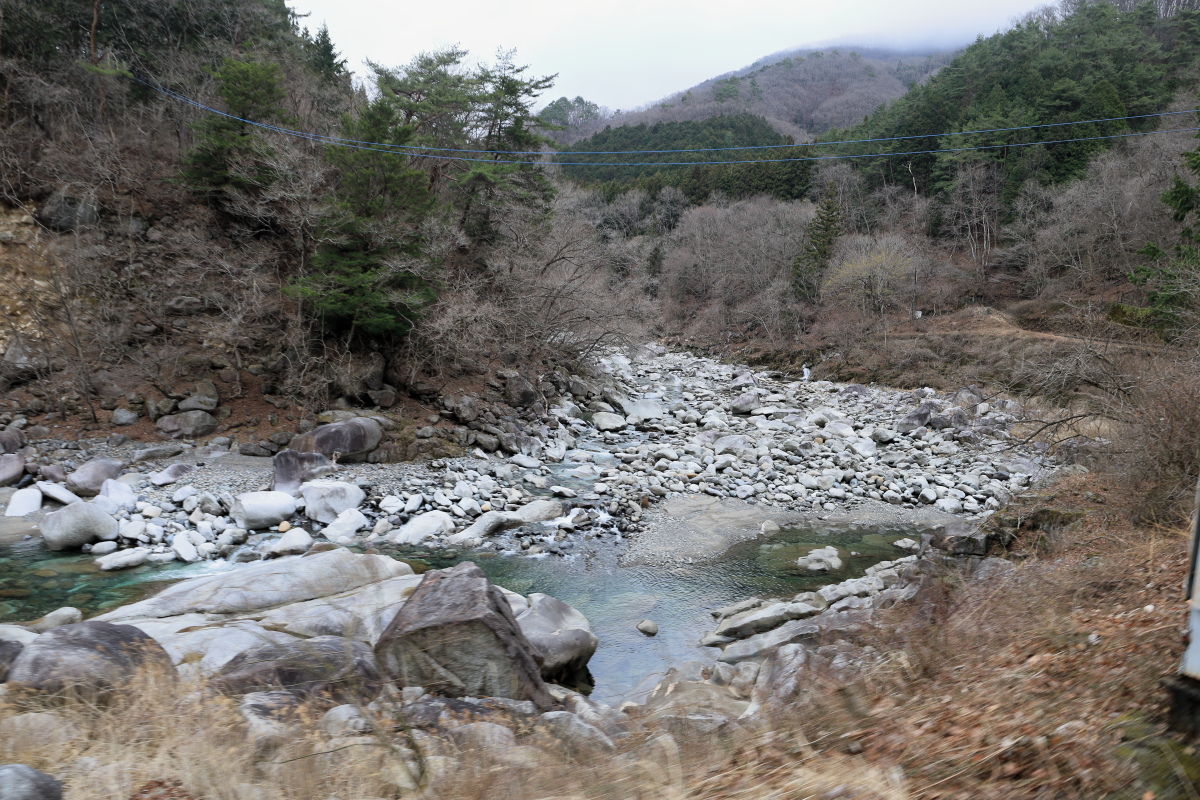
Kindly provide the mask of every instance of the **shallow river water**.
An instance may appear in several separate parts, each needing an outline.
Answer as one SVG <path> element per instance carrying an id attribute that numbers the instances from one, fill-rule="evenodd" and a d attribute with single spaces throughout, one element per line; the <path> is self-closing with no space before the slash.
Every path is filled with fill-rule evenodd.
<path id="1" fill-rule="evenodd" d="M 854 523 L 817 523 L 820 527 L 795 527 L 753 540 L 738 542 L 718 559 L 683 566 L 621 565 L 623 545 L 609 540 L 584 540 L 568 558 L 469 553 L 455 557 L 414 548 L 393 548 L 385 551 L 419 566 L 444 567 L 465 559 L 478 563 L 495 583 L 523 594 L 543 592 L 570 604 L 586 615 L 601 643 L 590 664 L 596 687 L 593 696 L 600 700 L 638 699 L 667 668 L 695 658 L 711 662 L 717 653 L 697 643 L 713 626 L 712 610 L 754 595 L 783 597 L 861 574 L 870 565 L 904 555 L 890 542 L 917 533 L 910 528 L 883 528 Z M 86 554 L 52 554 L 36 539 L 0 544 L 0 622 L 28 621 L 65 605 L 81 608 L 87 616 L 139 599 L 172 581 L 237 567 L 223 562 L 145 566 L 118 573 L 100 573 Z M 817 546 L 838 545 L 846 565 L 841 572 L 816 575 L 795 567 L 795 560 Z M 648 638 L 636 630 L 636 624 L 647 617 L 659 625 L 659 635 Z"/>

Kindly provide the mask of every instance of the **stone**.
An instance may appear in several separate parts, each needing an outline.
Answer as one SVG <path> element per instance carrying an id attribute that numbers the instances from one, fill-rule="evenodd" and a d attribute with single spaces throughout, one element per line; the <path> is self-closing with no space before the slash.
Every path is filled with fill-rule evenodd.
<path id="1" fill-rule="evenodd" d="M 537 390 L 528 380 L 521 376 L 513 374 L 507 380 L 505 390 L 505 401 L 510 405 L 516 408 L 528 408 L 538 401 L 539 397 Z"/>
<path id="2" fill-rule="evenodd" d="M 80 547 L 97 541 L 117 539 L 118 531 L 118 523 L 112 516 L 90 503 L 77 503 L 68 505 L 57 511 L 46 514 L 40 524 L 41 533 L 48 549 L 55 551 Z"/>
<path id="3" fill-rule="evenodd" d="M 40 490 L 35 487 L 28 487 L 16 491 L 9 500 L 5 512 L 5 517 L 22 517 L 37 512 L 41 507 L 43 496 Z"/>
<path id="4" fill-rule="evenodd" d="M 0 432 L 0 454 L 10 454 L 15 453 L 26 446 L 26 437 L 20 429 L 6 428 Z"/>
<path id="5" fill-rule="evenodd" d="M 114 552 L 118 549 L 118 543 L 115 541 L 102 541 L 92 545 L 90 552 L 93 557 L 98 557 L 110 554 Z M 125 529 L 118 527 L 123 535 Z"/>
<path id="6" fill-rule="evenodd" d="M 512 512 L 511 517 L 517 524 L 529 524 L 539 522 L 547 522 L 562 516 L 564 512 L 563 502 L 555 500 L 535 500 L 523 506 L 515 512 Z"/>
<path id="7" fill-rule="evenodd" d="M 63 794 L 61 784 L 51 776 L 24 764 L 0 765 L 0 798 L 7 800 L 62 800 Z"/>
<path id="8" fill-rule="evenodd" d="M 190 464 L 180 463 L 176 463 L 171 465 L 159 472 L 150 475 L 149 481 L 157 486 L 163 486 L 172 484 L 195 471 L 196 467 Z"/>
<path id="9" fill-rule="evenodd" d="M 401 686 L 418 686 L 450 697 L 489 696 L 531 701 L 542 711 L 554 705 L 541 675 L 541 655 L 524 636 L 503 593 L 490 583 L 480 568 L 466 561 L 450 569 L 426 571 L 424 578 L 376 644 L 375 651 L 381 670 Z"/>
<path id="10" fill-rule="evenodd" d="M 137 547 L 113 552 L 95 559 L 94 563 L 103 571 L 114 571 L 133 568 L 146 563 L 151 554 L 151 549 L 143 547 Z"/>
<path id="11" fill-rule="evenodd" d="M 96 697 L 126 686 L 142 668 L 152 668 L 171 678 L 176 674 L 174 666 L 160 644 L 136 627 L 93 620 L 58 627 L 42 634 L 27 645 L 12 665 L 8 677 L 8 686 L 19 691 L 56 694 L 64 693 L 85 697 Z"/>
<path id="12" fill-rule="evenodd" d="M 625 418 L 618 414 L 607 412 L 597 412 L 593 414 L 592 421 L 593 426 L 598 430 L 603 432 L 621 430 L 627 426 L 627 422 Z"/>
<path id="13" fill-rule="evenodd" d="M 304 514 L 309 518 L 325 524 L 332 523 L 343 511 L 361 506 L 366 496 L 364 491 L 356 485 L 339 481 L 319 480 L 303 484 L 299 490 L 305 502 Z"/>
<path id="14" fill-rule="evenodd" d="M 44 498 L 65 505 L 82 502 L 81 498 L 76 495 L 61 485 L 44 481 L 38 481 L 35 485 L 42 494 Z"/>
<path id="15" fill-rule="evenodd" d="M 296 499 L 290 494 L 278 491 L 245 492 L 237 497 L 229 513 L 238 527 L 249 530 L 260 530 L 274 526 L 294 515 L 296 511 Z"/>
<path id="16" fill-rule="evenodd" d="M 68 489 L 80 496 L 88 497 L 98 495 L 105 481 L 119 477 L 124 468 L 124 462 L 111 458 L 93 458 L 82 465 L 68 476 L 66 483 Z"/>
<path id="17" fill-rule="evenodd" d="M 244 694 L 258 691 L 281 690 L 300 696 L 322 695 L 343 698 L 348 702 L 361 701 L 378 695 L 382 682 L 373 651 L 367 644 L 339 636 L 319 636 L 310 639 L 262 643 L 230 659 L 214 676 L 213 683 L 216 688 L 230 694 Z"/>
<path id="18" fill-rule="evenodd" d="M 827 547 L 815 549 L 805 556 L 799 558 L 796 563 L 801 569 L 805 569 L 815 572 L 824 572 L 840 570 L 843 565 L 838 549 L 832 545 Z"/>
<path id="19" fill-rule="evenodd" d="M 637 630 L 647 636 L 651 637 L 656 636 L 659 631 L 658 625 L 654 622 L 648 619 L 642 619 L 636 626 Z"/>
<path id="20" fill-rule="evenodd" d="M 306 552 L 312 545 L 314 540 L 308 532 L 301 528 L 291 528 L 270 545 L 267 552 L 274 556 L 297 555 Z"/>
<path id="21" fill-rule="evenodd" d="M 749 415 L 756 408 L 763 404 L 760 402 L 761 392 L 755 390 L 751 390 L 744 393 L 735 398 L 730 404 L 730 409 L 733 413 L 741 415 Z"/>
<path id="22" fill-rule="evenodd" d="M 155 445 L 137 450 L 132 455 L 130 461 L 133 464 L 140 463 L 146 461 L 159 460 L 174 457 L 183 453 L 184 447 L 177 444 L 163 444 L 161 445 Z"/>
<path id="23" fill-rule="evenodd" d="M 335 470 L 330 459 L 321 453 L 311 452 L 301 453 L 291 449 L 284 449 L 273 457 L 274 472 L 273 477 L 273 490 L 295 494 L 302 484 L 330 474 Z"/>
<path id="24" fill-rule="evenodd" d="M 363 417 L 351 419 L 320 426 L 309 432 L 298 435 L 290 443 L 291 449 L 298 452 L 319 453 L 329 458 L 343 458 L 364 456 L 378 447 L 383 437 L 383 429 L 377 420 Z"/>
<path id="25" fill-rule="evenodd" d="M 917 429 L 925 426 L 929 422 L 933 415 L 933 409 L 923 406 L 906 415 L 896 423 L 895 428 L 901 434 L 910 432 Z"/>
<path id="26" fill-rule="evenodd" d="M 24 648 L 24 643 L 13 639 L 4 638 L 4 633 L 0 629 L 0 684 L 3 684 L 6 679 L 11 663 L 14 661 Z"/>
<path id="27" fill-rule="evenodd" d="M 344 547 L 326 551 L 276 559 L 242 566 L 233 571 L 198 577 L 172 584 L 150 598 L 114 609 L 96 618 L 107 621 L 154 619 L 190 613 L 231 614 L 262 610 L 337 594 L 394 577 L 412 574 L 412 567 L 386 556 L 354 553 Z"/>
<path id="28" fill-rule="evenodd" d="M 190 539 L 185 532 L 179 532 L 171 537 L 171 549 L 179 560 L 188 563 L 193 563 L 198 561 L 202 558 L 195 544 Z"/>
<path id="29" fill-rule="evenodd" d="M 626 400 L 621 404 L 622 410 L 626 416 L 635 416 L 644 420 L 649 419 L 659 419 L 664 416 L 665 410 L 662 404 L 658 400 L 650 399 L 643 399 L 634 401 Z"/>
<path id="30" fill-rule="evenodd" d="M 323 535 L 332 542 L 340 544 L 349 544 L 353 542 L 357 533 L 369 526 L 370 522 L 366 516 L 356 508 L 348 508 L 339 514 L 337 518 L 322 531 Z"/>
<path id="31" fill-rule="evenodd" d="M 748 448 L 748 442 L 745 436 L 733 434 L 721 437 L 715 440 L 712 445 L 714 454 L 718 456 L 725 454 L 732 454 L 734 455 Z"/>
<path id="32" fill-rule="evenodd" d="M 217 388 L 211 380 L 204 380 L 195 384 L 191 389 L 188 397 L 179 403 L 178 410 L 182 412 L 187 412 L 199 410 L 207 412 L 215 410 L 219 403 L 219 396 Z"/>
<path id="33" fill-rule="evenodd" d="M 750 610 L 734 616 L 723 619 L 714 632 L 714 635 L 739 639 L 774 629 L 791 620 L 802 619 L 820 614 L 824 607 L 823 603 L 819 606 L 803 602 L 776 603 Z"/>
<path id="34" fill-rule="evenodd" d="M 609 737 L 598 728 L 584 721 L 577 715 L 568 711 L 552 711 L 541 714 L 541 723 L 547 728 L 554 740 L 565 744 L 569 752 L 577 758 L 585 759 L 589 754 L 615 752 L 616 746 Z"/>
<path id="35" fill-rule="evenodd" d="M 455 528 L 454 518 L 446 512 L 435 510 L 416 516 L 388 536 L 388 540 L 396 544 L 416 545 L 433 536 L 448 534 L 454 532 Z"/>
<path id="36" fill-rule="evenodd" d="M 596 650 L 598 639 L 592 632 L 588 621 L 578 610 L 555 598 L 539 592 L 529 595 L 529 607 L 516 616 L 516 622 L 527 640 L 540 652 L 543 658 L 541 673 L 546 680 L 571 684 L 585 674 L 587 663 Z"/>
<path id="37" fill-rule="evenodd" d="M 25 458 L 21 455 L 13 453 L 0 455 L 0 487 L 4 487 L 11 486 L 19 482 L 25 476 Z"/>
<path id="38" fill-rule="evenodd" d="M 84 616 L 78 609 L 71 607 L 64 607 L 54 611 L 25 626 L 30 630 L 40 634 L 61 626 L 81 622 Z"/>
<path id="39" fill-rule="evenodd" d="M 38 473 L 42 481 L 61 483 L 65 483 L 66 479 L 66 473 L 64 469 L 61 465 L 53 464 L 46 464 L 39 467 Z"/>
<path id="40" fill-rule="evenodd" d="M 193 410 L 177 414 L 160 417 L 156 423 L 156 427 L 162 434 L 172 438 L 184 438 L 191 439 L 203 437 L 214 433 L 219 427 L 219 421 L 205 410 Z"/>
<path id="41" fill-rule="evenodd" d="M 372 723 L 357 706 L 350 704 L 344 704 L 330 709 L 322 716 L 317 725 L 320 730 L 328 736 L 333 737 L 352 735 L 368 732 L 372 729 Z"/>
<path id="42" fill-rule="evenodd" d="M 136 424 L 140 418 L 138 414 L 126 408 L 118 408 L 113 411 L 111 419 L 111 423 L 115 426 L 127 426 Z"/>

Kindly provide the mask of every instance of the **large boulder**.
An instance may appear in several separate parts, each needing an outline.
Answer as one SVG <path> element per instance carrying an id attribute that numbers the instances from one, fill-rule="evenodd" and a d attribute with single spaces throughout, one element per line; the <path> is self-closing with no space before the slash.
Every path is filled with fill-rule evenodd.
<path id="1" fill-rule="evenodd" d="M 23 650 L 24 646 L 22 642 L 9 639 L 0 638 L 0 684 L 5 681 L 11 665 Z"/>
<path id="2" fill-rule="evenodd" d="M 628 416 L 636 416 L 642 419 L 657 419 L 662 418 L 665 414 L 665 409 L 660 401 L 653 399 L 641 399 L 639 400 L 626 400 L 621 404 L 623 412 Z"/>
<path id="3" fill-rule="evenodd" d="M 345 510 L 359 507 L 365 499 L 365 492 L 356 485 L 344 482 L 323 480 L 304 483 L 299 490 L 305 501 L 305 515 L 309 518 L 325 524 L 331 523 Z"/>
<path id="4" fill-rule="evenodd" d="M 5 517 L 22 517 L 37 512 L 41 507 L 43 496 L 40 490 L 35 486 L 17 490 L 10 498 L 5 511 Z"/>
<path id="5" fill-rule="evenodd" d="M 398 576 L 413 574 L 411 566 L 386 556 L 362 554 L 339 549 L 254 563 L 229 572 L 202 576 L 171 585 L 153 597 L 115 609 L 96 618 L 108 621 L 160 618 L 188 613 L 231 614 L 262 610 L 336 594 Z"/>
<path id="6" fill-rule="evenodd" d="M 326 636 L 343 636 L 375 645 L 422 579 L 419 575 L 405 574 L 334 595 L 285 605 L 267 612 L 260 622 L 269 629 L 303 637 Z"/>
<path id="7" fill-rule="evenodd" d="M 98 495 L 105 481 L 118 478 L 124 468 L 124 462 L 111 458 L 93 458 L 83 464 L 68 476 L 66 482 L 67 488 L 76 494 L 82 496 L 93 496 Z"/>
<path id="8" fill-rule="evenodd" d="M 274 470 L 273 483 L 273 490 L 294 494 L 304 483 L 332 473 L 334 468 L 330 459 L 321 453 L 311 452 L 301 453 L 291 449 L 285 449 L 276 454 L 273 459 Z"/>
<path id="9" fill-rule="evenodd" d="M 267 491 L 263 492 L 249 492 L 238 495 L 231 510 L 231 516 L 238 527 L 248 530 L 258 530 L 272 527 L 292 517 L 296 510 L 296 500 L 290 493 L 277 491 Z"/>
<path id="10" fill-rule="evenodd" d="M 596 650 L 598 639 L 592 632 L 588 620 L 577 610 L 556 598 L 539 593 L 529 595 L 529 607 L 515 618 L 526 639 L 543 655 L 541 674 L 547 680 L 571 684 L 589 681 L 586 671 L 586 664 Z"/>
<path id="11" fill-rule="evenodd" d="M 20 481 L 25 474 L 25 461 L 24 457 L 18 454 L 5 454 L 0 456 L 0 487 L 5 487 L 13 485 Z"/>
<path id="12" fill-rule="evenodd" d="M 61 784 L 54 778 L 27 765 L 21 764 L 0 765 L 0 798 L 7 800 L 63 800 Z"/>
<path id="13" fill-rule="evenodd" d="M 338 636 L 320 636 L 311 639 L 282 642 L 266 642 L 245 651 L 228 662 L 214 677 L 215 687 L 231 694 L 243 694 L 256 691 L 283 690 L 300 695 L 331 695 L 349 700 L 376 697 L 382 682 L 372 649 L 365 643 Z"/>
<path id="14" fill-rule="evenodd" d="M 218 420 L 206 411 L 200 410 L 191 410 L 182 413 L 160 417 L 156 424 L 157 429 L 163 434 L 171 438 L 198 438 L 206 436 L 215 432 L 219 426 Z"/>
<path id="15" fill-rule="evenodd" d="M 6 454 L 15 453 L 25 447 L 26 443 L 26 439 L 23 432 L 18 428 L 6 428 L 0 432 L 0 453 Z"/>
<path id="16" fill-rule="evenodd" d="M 54 628 L 28 643 L 10 667 L 7 685 L 21 691 L 44 693 L 67 693 L 85 697 L 95 697 L 127 685 L 142 668 L 151 668 L 173 678 L 175 669 L 163 648 L 151 637 L 136 627 L 92 620 Z"/>
<path id="17" fill-rule="evenodd" d="M 451 697 L 490 696 L 532 701 L 541 710 L 549 709 L 553 702 L 541 675 L 541 655 L 522 632 L 504 595 L 476 565 L 465 561 L 448 570 L 430 570 L 376 644 L 375 652 L 381 670 L 402 686 L 419 686 Z"/>
<path id="18" fill-rule="evenodd" d="M 191 388 L 189 397 L 182 401 L 178 407 L 179 411 L 184 412 L 199 410 L 208 412 L 216 409 L 219 403 L 219 395 L 215 384 L 210 380 L 204 380 L 197 383 Z"/>
<path id="19" fill-rule="evenodd" d="M 388 536 L 389 541 L 398 544 L 416 545 L 433 536 L 451 533 L 455 530 L 454 518 L 447 513 L 439 510 L 434 510 L 416 516 Z"/>
<path id="20" fill-rule="evenodd" d="M 596 412 L 592 418 L 592 423 L 597 430 L 604 431 L 615 431 L 620 430 L 626 427 L 627 423 L 624 417 L 618 414 L 607 412 Z"/>
<path id="21" fill-rule="evenodd" d="M 117 538 L 119 525 L 116 520 L 102 509 L 90 503 L 75 503 L 66 506 L 59 510 L 45 515 L 40 525 L 41 533 L 48 549 L 55 551 L 75 548 L 98 541 L 111 541 Z"/>
<path id="22" fill-rule="evenodd" d="M 319 453 L 330 458 L 337 457 L 343 459 L 364 456 L 378 447 L 383 437 L 383 430 L 380 424 L 374 419 L 360 417 L 317 427 L 313 430 L 296 436 L 290 443 L 290 448 L 298 452 L 306 452 Z"/>

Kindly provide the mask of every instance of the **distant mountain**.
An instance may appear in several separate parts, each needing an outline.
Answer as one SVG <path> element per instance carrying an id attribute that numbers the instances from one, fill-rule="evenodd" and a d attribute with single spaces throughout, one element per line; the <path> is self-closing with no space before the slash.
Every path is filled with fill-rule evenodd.
<path id="1" fill-rule="evenodd" d="M 898 98 L 936 72 L 955 57 L 953 52 L 904 52 L 846 46 L 821 50 L 811 49 L 796 50 L 770 55 L 741 70 L 713 78 L 638 110 L 609 112 L 581 98 L 557 100 L 547 108 L 543 115 L 566 129 L 550 134 L 561 145 L 573 144 L 611 126 L 698 121 L 724 115 L 749 114 L 764 118 L 776 132 L 802 142 L 833 128 L 844 128 L 857 124 L 881 106 Z"/>

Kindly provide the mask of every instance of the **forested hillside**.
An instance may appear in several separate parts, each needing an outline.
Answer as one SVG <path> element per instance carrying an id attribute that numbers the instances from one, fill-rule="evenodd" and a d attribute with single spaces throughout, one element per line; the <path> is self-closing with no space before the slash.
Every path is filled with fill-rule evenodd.
<path id="1" fill-rule="evenodd" d="M 825 49 L 803 49 L 771 55 L 746 68 L 704 82 L 639 110 L 609 111 L 581 98 L 560 98 L 544 108 L 540 115 L 563 129 L 550 134 L 559 144 L 574 144 L 606 127 L 652 125 L 656 123 L 700 121 L 727 115 L 748 114 L 763 118 L 776 132 L 800 141 L 833 128 L 856 124 L 882 104 L 894 100 L 930 76 L 954 56 L 948 52 L 900 52 L 874 48 L 844 47 Z"/>

